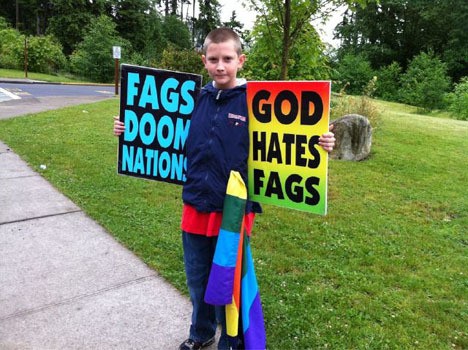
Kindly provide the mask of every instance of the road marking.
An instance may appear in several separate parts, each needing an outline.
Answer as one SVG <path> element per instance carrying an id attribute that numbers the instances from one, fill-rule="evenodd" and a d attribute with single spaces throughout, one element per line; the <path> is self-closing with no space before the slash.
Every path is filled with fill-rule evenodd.
<path id="1" fill-rule="evenodd" d="M 104 94 L 114 94 L 114 92 L 102 90 L 95 90 L 96 92 Z"/>
<path id="2" fill-rule="evenodd" d="M 31 96 L 31 94 L 21 89 L 17 88 L 10 88 L 6 90 L 13 94 L 20 96 L 20 95 L 25 96 Z"/>
<path id="3" fill-rule="evenodd" d="M 14 99 L 21 99 L 21 97 L 12 93 L 6 89 L 0 88 L 0 102 L 2 102 Z"/>

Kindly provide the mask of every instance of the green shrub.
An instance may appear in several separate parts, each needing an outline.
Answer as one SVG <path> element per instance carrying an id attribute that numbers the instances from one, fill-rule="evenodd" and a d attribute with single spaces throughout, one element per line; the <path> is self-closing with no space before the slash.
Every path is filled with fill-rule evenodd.
<path id="1" fill-rule="evenodd" d="M 167 42 L 171 44 L 180 49 L 188 49 L 192 46 L 191 41 L 191 36 L 189 31 L 186 25 L 175 16 L 171 15 L 172 16 L 167 16 L 162 24 L 162 28 L 163 34 Z"/>
<path id="2" fill-rule="evenodd" d="M 349 114 L 358 114 L 366 117 L 369 121 L 373 128 L 377 127 L 380 117 L 380 111 L 372 100 L 372 96 L 376 87 L 377 77 L 373 77 L 367 84 L 364 90 L 364 94 L 360 96 L 346 96 L 346 94 L 339 95 L 333 94 L 331 101 L 331 119 L 334 120 Z"/>
<path id="3" fill-rule="evenodd" d="M 10 69 L 22 69 L 24 64 L 24 36 L 20 34 L 16 29 L 7 28 L 0 30 L 0 67 Z"/>
<path id="4" fill-rule="evenodd" d="M 115 69 L 115 64 L 112 55 L 112 46 L 122 46 L 122 62 L 131 52 L 131 44 L 117 35 L 115 23 L 108 16 L 101 16 L 91 21 L 83 40 L 78 46 L 71 56 L 70 61 L 72 72 L 80 76 L 85 77 L 98 82 L 109 82 L 113 80 Z"/>
<path id="5" fill-rule="evenodd" d="M 401 82 L 402 86 L 401 93 L 401 101 L 427 110 L 431 110 L 443 107 L 444 97 L 450 86 L 450 79 L 447 74 L 447 65 L 437 58 L 431 53 L 421 53 L 411 61 L 406 72 L 401 77 Z"/>
<path id="6" fill-rule="evenodd" d="M 164 35 L 163 30 L 162 20 L 159 14 L 151 14 L 149 19 L 147 21 L 147 27 L 146 32 L 148 33 L 145 37 L 145 46 L 142 52 L 138 52 L 147 61 L 156 59 L 160 60 L 163 52 L 167 45 L 167 40 Z M 187 32 L 187 26 L 183 29 Z"/>
<path id="7" fill-rule="evenodd" d="M 36 36 L 28 38 L 28 70 L 40 73 L 56 73 L 57 71 L 66 67 L 67 61 L 65 56 L 62 51 L 62 46 L 52 35 L 48 35 L 46 36 Z"/>
<path id="8" fill-rule="evenodd" d="M 456 84 L 453 92 L 448 95 L 448 102 L 449 106 L 448 108 L 451 113 L 456 119 L 463 120 L 468 120 L 468 77 L 466 76 L 461 79 L 460 83 Z"/>
<path id="9" fill-rule="evenodd" d="M 185 72 L 203 75 L 203 80 L 206 81 L 208 80 L 208 76 L 202 62 L 200 54 L 195 51 L 191 49 L 187 50 L 181 50 L 171 45 L 164 50 L 164 51 L 160 62 L 152 62 L 151 65 L 159 68 L 183 72 Z"/>
<path id="10" fill-rule="evenodd" d="M 124 62 L 126 63 L 141 66 L 148 66 L 148 62 L 143 55 L 139 52 L 137 52 L 133 51 L 129 56 L 129 58 Z"/>
<path id="11" fill-rule="evenodd" d="M 7 29 L 8 27 L 8 23 L 5 18 L 0 16 L 0 30 Z"/>
<path id="12" fill-rule="evenodd" d="M 376 88 L 375 95 L 385 100 L 390 101 L 398 101 L 399 92 L 400 86 L 399 82 L 401 71 L 402 70 L 400 66 L 397 62 L 393 62 L 393 63 L 387 66 L 381 68 L 377 73 L 378 78 L 376 84 Z"/>
<path id="13" fill-rule="evenodd" d="M 336 74 L 333 79 L 336 87 L 341 91 L 346 90 L 347 94 L 358 95 L 362 94 L 365 87 L 375 74 L 370 65 L 369 61 L 364 56 L 360 55 L 346 54 L 340 61 L 336 70 Z"/>
<path id="14" fill-rule="evenodd" d="M 11 69 L 23 69 L 25 61 L 25 38 L 27 41 L 27 52 L 28 70 L 33 72 L 50 74 L 56 72 L 60 69 L 65 68 L 67 63 L 66 58 L 63 53 L 61 44 L 52 35 L 42 36 L 34 36 L 26 37 L 15 29 L 6 28 L 0 30 L 0 67 Z"/>

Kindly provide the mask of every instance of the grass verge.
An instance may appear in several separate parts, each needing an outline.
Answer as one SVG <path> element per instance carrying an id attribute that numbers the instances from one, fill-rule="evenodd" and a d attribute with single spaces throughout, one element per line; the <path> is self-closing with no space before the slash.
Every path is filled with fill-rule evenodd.
<path id="1" fill-rule="evenodd" d="M 381 114 L 370 160 L 358 163 L 330 161 L 329 214 L 324 217 L 264 205 L 265 214 L 258 216 L 252 240 L 253 251 L 264 307 L 269 349 L 467 349 L 467 264 L 468 192 L 468 122 L 417 115 L 412 107 L 391 103 L 377 102 Z M 117 139 L 112 136 L 112 116 L 118 113 L 118 100 L 102 102 L 0 121 L 0 138 L 47 179 L 149 265 L 182 291 L 186 290 L 183 268 L 179 226 L 181 207 L 181 187 L 116 175 Z M 41 164 L 48 165 L 46 170 L 39 169 Z"/>
<path id="2" fill-rule="evenodd" d="M 39 73 L 32 72 L 28 72 L 28 79 L 43 81 L 54 83 L 90 83 L 89 81 L 85 81 L 79 78 L 75 77 L 71 75 L 65 75 L 59 74 L 55 75 Z M 25 78 L 25 74 L 24 71 L 8 69 L 0 69 L 0 77 L 6 78 L 21 79 Z"/>

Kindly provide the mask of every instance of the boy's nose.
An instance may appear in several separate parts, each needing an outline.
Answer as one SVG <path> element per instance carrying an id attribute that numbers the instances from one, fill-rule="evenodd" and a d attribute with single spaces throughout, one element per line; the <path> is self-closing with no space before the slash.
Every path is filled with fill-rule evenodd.
<path id="1" fill-rule="evenodd" d="M 218 71 L 223 71 L 224 69 L 224 65 L 221 63 L 219 63 L 216 68 Z"/>

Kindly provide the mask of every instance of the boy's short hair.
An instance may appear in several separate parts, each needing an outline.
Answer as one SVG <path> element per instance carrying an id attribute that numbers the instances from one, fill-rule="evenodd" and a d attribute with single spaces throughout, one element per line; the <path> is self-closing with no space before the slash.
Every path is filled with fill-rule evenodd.
<path id="1" fill-rule="evenodd" d="M 242 46 L 241 41 L 239 35 L 235 31 L 230 28 L 225 27 L 221 27 L 213 30 L 209 32 L 205 39 L 203 46 L 203 53 L 206 54 L 208 46 L 212 43 L 218 44 L 225 42 L 229 40 L 233 40 L 235 45 L 235 49 L 239 57 L 242 53 Z"/>

